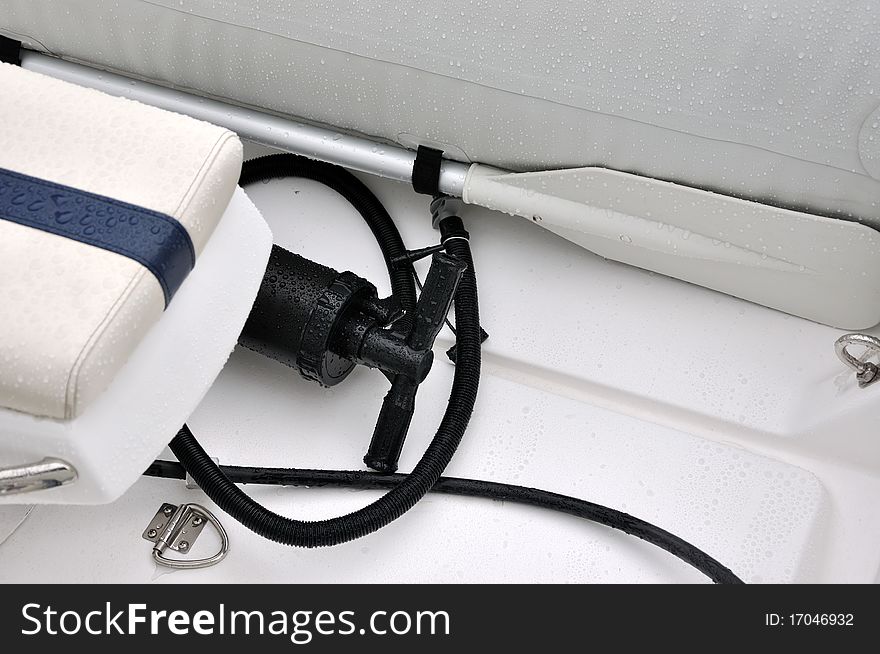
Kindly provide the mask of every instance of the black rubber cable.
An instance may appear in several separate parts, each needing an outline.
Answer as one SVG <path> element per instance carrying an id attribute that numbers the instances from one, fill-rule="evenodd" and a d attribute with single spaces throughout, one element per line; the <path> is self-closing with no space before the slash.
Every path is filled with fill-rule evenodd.
<path id="1" fill-rule="evenodd" d="M 674 535 L 628 514 L 578 499 L 541 490 L 483 481 L 440 477 L 459 444 L 472 414 L 479 380 L 481 336 L 479 322 L 476 281 L 468 241 L 456 239 L 449 242 L 446 250 L 469 264 L 455 295 L 458 357 L 449 405 L 436 435 L 422 459 L 410 474 L 381 475 L 377 473 L 256 468 L 219 467 L 211 460 L 185 424 L 169 446 L 181 463 L 157 461 L 146 474 L 184 478 L 186 470 L 219 507 L 260 535 L 285 544 L 307 547 L 332 545 L 357 538 L 378 529 L 402 515 L 429 491 L 512 501 L 560 511 L 604 524 L 638 537 L 676 555 L 718 583 L 742 583 L 728 568 L 697 548 Z M 406 251 L 401 238 L 382 204 L 357 178 L 338 166 L 320 163 L 294 155 L 284 154 L 259 158 L 244 163 L 241 185 L 264 179 L 298 176 L 322 182 L 346 197 L 365 218 L 383 251 L 395 294 L 406 309 L 416 306 L 412 266 L 393 266 L 390 260 Z M 388 489 L 388 493 L 371 505 L 342 517 L 313 522 L 292 520 L 278 515 L 258 504 L 235 486 L 235 481 L 246 483 L 306 484 Z"/>
<path id="2" fill-rule="evenodd" d="M 583 500 L 539 489 L 501 483 L 450 477 L 441 477 L 430 492 L 512 502 L 565 513 L 623 531 L 665 550 L 697 569 L 716 583 L 735 584 L 743 583 L 731 570 L 701 550 L 671 533 L 626 513 Z M 223 473 L 234 483 L 241 484 L 348 488 L 374 490 L 394 489 L 407 478 L 406 474 L 381 474 L 363 471 L 350 471 L 272 468 L 236 466 L 219 466 Z M 157 460 L 147 470 L 144 475 L 162 478 L 185 479 L 186 470 L 177 462 Z"/>
<path id="3" fill-rule="evenodd" d="M 457 239 L 448 243 L 447 252 L 468 264 L 455 293 L 458 358 L 447 408 L 435 435 L 419 462 L 406 478 L 374 503 L 347 515 L 320 521 L 299 521 L 280 516 L 251 499 L 226 477 L 197 441 L 185 424 L 168 446 L 204 492 L 226 513 L 256 533 L 276 542 L 298 547 L 323 547 L 346 542 L 376 531 L 405 513 L 430 491 L 455 453 L 468 425 L 476 399 L 480 374 L 481 342 L 476 279 L 468 241 Z M 405 251 L 400 235 L 384 208 L 363 184 L 342 168 L 309 160 L 295 155 L 279 154 L 251 160 L 244 164 L 240 183 L 244 185 L 258 180 L 292 176 L 303 176 L 326 184 L 351 201 L 368 222 L 386 258 L 395 292 L 413 290 L 413 298 L 399 298 L 403 306 L 415 305 L 413 274 L 411 268 L 395 270 L 391 263 L 393 257 Z"/>

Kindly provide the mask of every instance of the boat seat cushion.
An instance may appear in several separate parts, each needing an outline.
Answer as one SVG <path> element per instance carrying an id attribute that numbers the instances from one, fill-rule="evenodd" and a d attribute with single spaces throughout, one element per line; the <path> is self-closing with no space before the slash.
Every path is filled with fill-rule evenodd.
<path id="1" fill-rule="evenodd" d="M 880 60 L 877 56 L 880 11 L 873 0 L 780 1 L 756 4 L 733 0 L 688 4 L 674 0 L 601 2 L 521 0 L 514 7 L 502 0 L 428 0 L 405 7 L 373 0 L 293 3 L 281 0 L 3 0 L 0 32 L 23 41 L 28 48 L 106 69 L 413 147 L 419 143 L 442 148 L 447 156 L 516 171 L 602 166 L 806 212 L 865 221 L 880 229 Z"/>
<path id="2" fill-rule="evenodd" d="M 242 159 L 241 143 L 232 132 L 206 123 L 33 73 L 12 65 L 0 64 L 0 237 L 0 407 L 63 420 L 77 417 L 106 387 L 148 330 L 160 319 L 174 289 L 166 287 L 170 276 L 182 281 L 211 236 L 236 187 Z M 96 202 L 86 213 L 135 210 L 122 221 L 155 220 L 153 235 L 166 228 L 188 248 L 188 266 L 167 277 L 127 252 L 126 246 L 111 248 L 27 223 L 8 201 L 10 195 L 35 187 L 53 202 Z M 97 223 L 98 234 L 108 232 L 109 221 Z"/>

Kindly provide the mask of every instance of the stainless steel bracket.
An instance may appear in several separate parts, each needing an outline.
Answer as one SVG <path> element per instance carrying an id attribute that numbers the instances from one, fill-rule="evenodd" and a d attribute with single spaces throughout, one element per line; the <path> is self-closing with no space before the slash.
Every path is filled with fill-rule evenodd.
<path id="1" fill-rule="evenodd" d="M 53 488 L 71 483 L 77 479 L 77 471 L 72 465 L 60 459 L 47 457 L 38 462 L 30 463 L 18 466 L 11 466 L 0 468 L 0 495 L 9 495 Z"/>
<path id="2" fill-rule="evenodd" d="M 229 551 L 228 535 L 216 517 L 206 508 L 198 504 L 188 503 L 178 506 L 164 502 L 143 533 L 141 537 L 153 543 L 153 559 L 157 564 L 176 569 L 195 569 L 209 567 L 221 561 Z M 208 522 L 214 527 L 221 539 L 220 550 L 212 556 L 198 559 L 174 559 L 164 556 L 168 549 L 184 554 L 191 551 L 196 540 Z"/>

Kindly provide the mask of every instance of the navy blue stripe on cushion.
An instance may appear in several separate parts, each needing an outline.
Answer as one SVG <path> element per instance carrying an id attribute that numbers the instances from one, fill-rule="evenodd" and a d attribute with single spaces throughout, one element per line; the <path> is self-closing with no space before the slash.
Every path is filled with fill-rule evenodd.
<path id="1" fill-rule="evenodd" d="M 142 264 L 155 276 L 162 288 L 166 307 L 195 264 L 195 253 L 189 233 L 177 220 L 165 214 L 103 196 L 0 168 L 0 219 L 42 230 L 123 255 Z"/>

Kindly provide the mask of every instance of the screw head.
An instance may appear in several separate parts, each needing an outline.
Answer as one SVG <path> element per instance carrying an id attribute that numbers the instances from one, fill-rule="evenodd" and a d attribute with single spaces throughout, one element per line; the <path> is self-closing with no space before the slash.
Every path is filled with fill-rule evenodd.
<path id="1" fill-rule="evenodd" d="M 199 516 L 195 516 L 192 521 L 192 526 L 197 527 L 201 525 L 204 521 L 203 517 Z"/>
<path id="2" fill-rule="evenodd" d="M 177 546 L 180 551 L 187 551 L 189 547 L 189 543 L 186 541 L 180 541 Z"/>
<path id="3" fill-rule="evenodd" d="M 172 514 L 173 512 L 173 508 L 169 506 L 165 506 L 163 510 L 164 515 L 168 516 Z"/>
<path id="4" fill-rule="evenodd" d="M 154 538 L 156 537 L 158 533 L 156 529 L 149 529 L 147 533 L 148 538 Z"/>

